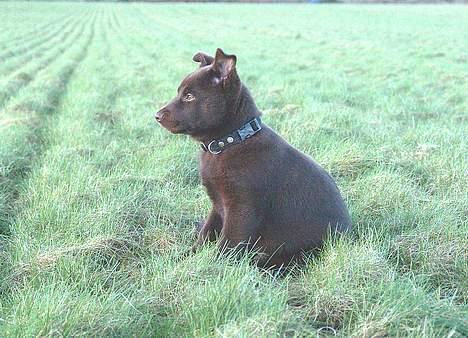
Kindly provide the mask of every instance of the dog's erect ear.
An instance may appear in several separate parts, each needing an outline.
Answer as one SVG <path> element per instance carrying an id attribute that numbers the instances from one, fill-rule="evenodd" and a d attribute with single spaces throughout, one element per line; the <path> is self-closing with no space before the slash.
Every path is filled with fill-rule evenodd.
<path id="1" fill-rule="evenodd" d="M 198 62 L 200 63 L 200 67 L 203 67 L 209 65 L 213 63 L 214 59 L 213 57 L 206 54 L 202 52 L 197 52 L 193 57 L 193 61 Z"/>
<path id="2" fill-rule="evenodd" d="M 231 55 L 225 54 L 219 47 L 216 51 L 216 54 L 214 59 L 213 68 L 218 74 L 223 81 L 227 79 L 229 76 L 235 69 L 237 59 L 235 55 Z"/>

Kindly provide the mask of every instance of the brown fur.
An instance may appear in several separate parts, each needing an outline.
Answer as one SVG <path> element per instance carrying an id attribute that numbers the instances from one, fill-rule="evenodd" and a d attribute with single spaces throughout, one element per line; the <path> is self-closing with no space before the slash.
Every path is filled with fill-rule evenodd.
<path id="1" fill-rule="evenodd" d="M 309 157 L 298 151 L 263 123 L 263 130 L 242 143 L 231 147 L 216 155 L 202 151 L 200 157 L 200 172 L 202 181 L 212 202 L 212 210 L 200 230 L 194 251 L 207 240 L 214 240 L 220 235 L 219 247 L 224 248 L 245 248 L 258 250 L 258 264 L 267 267 L 283 265 L 298 259 L 304 251 L 320 247 L 328 233 L 348 230 L 352 225 L 344 202 L 335 183 L 329 174 Z M 188 134 L 198 141 L 207 143 L 213 139 L 219 138 L 237 129 L 253 118 L 261 115 L 248 90 L 241 82 L 236 71 L 236 57 L 218 49 L 215 58 L 199 52 L 192 58 L 200 64 L 200 68 L 185 78 L 180 85 L 177 96 L 156 114 L 156 119 L 171 132 Z"/>

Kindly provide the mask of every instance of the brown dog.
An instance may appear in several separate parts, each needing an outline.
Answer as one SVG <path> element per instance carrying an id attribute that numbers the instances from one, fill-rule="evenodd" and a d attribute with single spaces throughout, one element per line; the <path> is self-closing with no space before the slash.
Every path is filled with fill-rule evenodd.
<path id="1" fill-rule="evenodd" d="M 301 257 L 304 251 L 320 247 L 328 232 L 339 232 L 350 229 L 351 221 L 345 204 L 335 183 L 328 173 L 310 158 L 294 148 L 260 120 L 261 113 L 257 108 L 248 90 L 241 82 L 236 71 L 236 56 L 225 54 L 221 49 L 217 49 L 215 58 L 199 52 L 192 59 L 200 63 L 199 69 L 187 76 L 178 88 L 178 95 L 156 114 L 156 120 L 170 132 L 186 134 L 201 142 L 200 170 L 202 181 L 212 202 L 212 210 L 200 230 L 193 250 L 208 240 L 215 240 L 219 235 L 221 248 L 245 248 L 258 250 L 258 264 L 265 267 L 279 266 Z"/>

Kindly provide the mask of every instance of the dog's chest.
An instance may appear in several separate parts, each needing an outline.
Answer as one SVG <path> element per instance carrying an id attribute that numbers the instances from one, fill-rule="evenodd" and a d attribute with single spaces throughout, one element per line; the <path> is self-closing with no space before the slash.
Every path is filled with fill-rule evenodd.
<path id="1" fill-rule="evenodd" d="M 229 176 L 229 172 L 224 162 L 212 157 L 202 155 L 200 162 L 200 173 L 202 184 L 208 188 L 208 186 L 221 186 L 226 184 L 228 180 Z"/>
<path id="2" fill-rule="evenodd" d="M 234 193 L 235 195 L 236 187 L 239 181 L 236 177 L 235 170 L 225 161 L 223 159 L 208 155 L 204 156 L 202 155 L 200 162 L 200 172 L 201 180 L 212 200 L 216 200 Z"/>

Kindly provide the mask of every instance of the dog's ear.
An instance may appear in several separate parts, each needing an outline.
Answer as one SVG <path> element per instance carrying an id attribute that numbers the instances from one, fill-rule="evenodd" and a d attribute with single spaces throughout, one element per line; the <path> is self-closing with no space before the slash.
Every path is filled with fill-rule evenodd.
<path id="1" fill-rule="evenodd" d="M 236 63 L 237 59 L 235 55 L 230 55 L 226 54 L 219 48 L 218 48 L 214 59 L 213 68 L 223 82 L 224 83 L 235 70 Z"/>
<path id="2" fill-rule="evenodd" d="M 193 61 L 198 62 L 200 63 L 200 67 L 203 67 L 209 65 L 213 63 L 214 59 L 213 57 L 206 54 L 202 52 L 197 52 L 193 57 Z"/>

